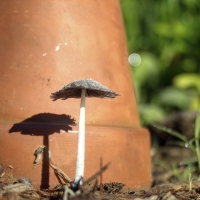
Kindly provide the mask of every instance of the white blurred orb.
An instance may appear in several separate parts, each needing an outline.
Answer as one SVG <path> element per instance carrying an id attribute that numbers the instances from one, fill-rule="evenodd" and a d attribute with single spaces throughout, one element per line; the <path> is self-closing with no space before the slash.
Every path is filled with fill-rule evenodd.
<path id="1" fill-rule="evenodd" d="M 131 54 L 128 58 L 129 63 L 133 66 L 137 66 L 140 65 L 141 61 L 141 59 L 140 55 L 139 55 L 135 53 Z"/>

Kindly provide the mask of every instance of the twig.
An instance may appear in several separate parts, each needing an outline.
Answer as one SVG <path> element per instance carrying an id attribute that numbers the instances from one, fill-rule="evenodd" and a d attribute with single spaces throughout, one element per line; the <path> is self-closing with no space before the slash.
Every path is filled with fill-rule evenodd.
<path id="1" fill-rule="evenodd" d="M 72 197 L 75 196 L 75 192 L 71 189 L 65 185 L 64 188 L 63 200 L 68 200 L 68 196 L 71 195 Z"/>
<path id="2" fill-rule="evenodd" d="M 70 183 L 72 181 L 59 167 L 52 162 L 50 154 L 50 150 L 49 152 L 49 164 L 54 170 L 56 174 L 60 176 L 60 177 L 64 179 L 65 182 Z"/>
<path id="3" fill-rule="evenodd" d="M 36 158 L 34 162 L 35 163 L 37 164 L 40 160 L 41 156 L 41 155 L 44 151 L 45 147 L 46 148 L 48 153 L 45 154 L 47 155 L 45 155 L 48 160 L 49 160 L 49 164 L 54 170 L 55 174 L 61 177 L 66 183 L 70 183 L 72 181 L 59 167 L 52 162 L 51 158 L 51 154 L 50 150 L 47 149 L 49 148 L 44 145 L 41 145 L 35 152 Z"/>
<path id="4" fill-rule="evenodd" d="M 102 181 L 103 177 L 102 179 L 102 172 L 100 175 L 100 195 L 102 198 L 103 188 Z M 100 169 L 102 169 L 103 161 L 102 162 L 102 157 L 100 157 Z"/>
<path id="5" fill-rule="evenodd" d="M 84 180 L 83 185 L 87 185 L 88 184 L 94 179 L 95 179 L 106 170 L 107 170 L 110 165 L 110 162 L 108 163 L 104 166 L 98 171 L 93 175 L 85 181 Z"/>

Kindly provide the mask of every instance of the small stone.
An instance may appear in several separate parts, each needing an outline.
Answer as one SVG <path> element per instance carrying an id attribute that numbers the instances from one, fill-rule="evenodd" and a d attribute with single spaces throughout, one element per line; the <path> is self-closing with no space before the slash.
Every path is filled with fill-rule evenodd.
<path id="1" fill-rule="evenodd" d="M 147 200 L 158 200 L 158 198 L 159 200 L 158 195 L 153 195 L 150 197 L 144 199 Z"/>
<path id="2" fill-rule="evenodd" d="M 173 195 L 171 195 L 171 196 L 166 199 L 168 200 L 177 200 L 177 198 Z"/>

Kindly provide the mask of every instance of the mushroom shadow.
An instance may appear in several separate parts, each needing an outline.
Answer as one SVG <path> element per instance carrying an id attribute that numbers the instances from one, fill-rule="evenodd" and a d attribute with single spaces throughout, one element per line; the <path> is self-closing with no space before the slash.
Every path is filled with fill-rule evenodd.
<path id="1" fill-rule="evenodd" d="M 73 117 L 72 119 L 70 115 L 61 114 L 61 115 L 49 113 L 39 113 L 28 118 L 21 122 L 15 124 L 9 129 L 9 133 L 19 132 L 22 134 L 26 135 L 39 136 L 43 136 L 43 145 L 49 147 L 49 135 L 56 133 L 60 133 L 60 130 L 63 130 L 67 132 L 67 131 L 72 130 L 71 126 L 75 125 L 75 120 Z M 44 155 L 43 157 L 42 168 L 41 180 L 41 184 L 40 188 L 43 189 L 48 189 L 49 187 L 49 164 L 48 159 L 46 159 Z M 43 154 L 47 153 L 49 152 L 43 152 L 45 153 Z"/>

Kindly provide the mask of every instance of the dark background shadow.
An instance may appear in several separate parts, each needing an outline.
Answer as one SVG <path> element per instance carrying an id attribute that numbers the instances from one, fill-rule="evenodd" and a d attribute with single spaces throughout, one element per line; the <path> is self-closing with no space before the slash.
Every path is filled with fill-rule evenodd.
<path id="1" fill-rule="evenodd" d="M 60 133 L 60 130 L 63 130 L 67 132 L 67 131 L 72 130 L 71 126 L 75 125 L 75 120 L 73 117 L 72 119 L 70 115 L 61 114 L 61 115 L 49 113 L 41 113 L 37 114 L 32 116 L 33 117 L 28 118 L 21 122 L 15 124 L 10 128 L 9 133 L 19 132 L 22 134 L 26 135 L 39 136 L 43 136 L 43 144 L 40 144 L 49 147 L 49 135 L 55 133 Z M 43 189 L 48 189 L 49 187 L 49 164 L 48 159 L 46 159 L 44 155 L 43 157 L 42 170 L 41 180 L 41 184 L 40 188 Z M 49 152 L 43 152 L 45 153 L 43 154 L 47 153 Z"/>

